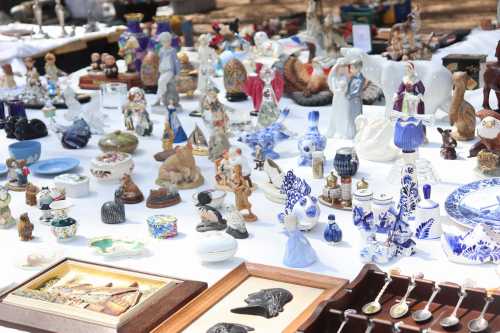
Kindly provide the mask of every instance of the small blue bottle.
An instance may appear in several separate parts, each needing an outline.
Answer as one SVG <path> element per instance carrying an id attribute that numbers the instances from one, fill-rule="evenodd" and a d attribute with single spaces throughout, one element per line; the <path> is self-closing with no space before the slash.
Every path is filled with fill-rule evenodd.
<path id="1" fill-rule="evenodd" d="M 324 238 L 327 242 L 331 244 L 336 243 L 342 241 L 342 231 L 338 225 L 335 221 L 335 216 L 334 214 L 330 214 L 329 216 L 328 214 L 328 224 L 325 229 L 324 232 Z"/>

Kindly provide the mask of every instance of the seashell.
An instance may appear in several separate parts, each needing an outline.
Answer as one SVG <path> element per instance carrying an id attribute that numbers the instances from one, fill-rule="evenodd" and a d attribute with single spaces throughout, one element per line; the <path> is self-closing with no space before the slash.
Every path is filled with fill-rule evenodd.
<path id="1" fill-rule="evenodd" d="M 61 142 L 64 148 L 71 149 L 79 149 L 85 147 L 89 141 L 91 136 L 91 131 L 89 126 L 84 119 L 77 119 L 69 128 L 65 130 L 62 136 Z"/>

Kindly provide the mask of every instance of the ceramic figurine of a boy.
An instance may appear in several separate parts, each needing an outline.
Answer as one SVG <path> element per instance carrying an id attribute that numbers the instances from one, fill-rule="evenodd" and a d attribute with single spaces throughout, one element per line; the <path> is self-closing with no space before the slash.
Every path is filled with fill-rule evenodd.
<path id="1" fill-rule="evenodd" d="M 176 87 L 176 77 L 180 71 L 180 64 L 177 57 L 177 51 L 172 45 L 172 35 L 168 32 L 162 32 L 159 36 L 159 40 L 161 47 L 159 51 L 159 56 L 160 60 L 159 65 L 159 69 L 160 75 L 158 81 L 158 88 L 154 104 L 152 105 L 159 106 L 163 101 L 163 105 L 168 106 L 169 101 L 173 100 L 176 107 L 180 107 L 179 102 L 179 96 Z"/>
<path id="2" fill-rule="evenodd" d="M 8 158 L 6 162 L 8 169 L 8 181 L 7 185 L 10 190 L 17 191 L 24 191 L 28 183 L 28 177 L 29 173 L 30 173 L 25 160 L 16 160 L 12 158 Z"/>
<path id="3" fill-rule="evenodd" d="M 118 66 L 117 66 L 115 57 L 111 55 L 107 54 L 104 57 L 103 65 L 103 69 L 104 73 L 107 78 L 117 78 L 118 76 Z"/>
<path id="4" fill-rule="evenodd" d="M 99 53 L 95 52 L 91 54 L 91 61 L 90 70 L 94 72 L 100 72 L 101 70 L 101 56 Z"/>
<path id="5" fill-rule="evenodd" d="M 11 196 L 8 192 L 7 188 L 3 186 L 0 186 L 0 228 L 7 228 L 15 224 L 16 224 L 16 219 L 12 217 L 11 211 L 9 207 L 9 205 L 11 201 Z"/>
<path id="6" fill-rule="evenodd" d="M 47 79 L 47 81 L 51 81 L 56 83 L 59 77 L 68 75 L 63 71 L 61 70 L 56 66 L 56 58 L 54 54 L 52 53 L 47 53 L 44 58 L 45 62 L 45 75 Z"/>
<path id="7" fill-rule="evenodd" d="M 251 209 L 252 205 L 249 201 L 249 197 L 252 192 L 251 188 L 246 179 L 243 177 L 241 165 L 237 165 L 233 167 L 231 183 L 235 196 L 235 204 L 236 208 L 239 212 L 246 210 L 247 214 L 243 214 L 243 217 L 246 222 L 253 222 L 257 220 L 257 216 L 253 213 Z"/>
<path id="8" fill-rule="evenodd" d="M 50 205 L 54 200 L 48 187 L 42 187 L 42 188 L 39 193 L 38 198 L 38 207 L 40 210 L 42 214 L 39 219 L 42 223 L 46 224 L 50 224 L 51 221 L 53 216 L 51 210 Z"/>

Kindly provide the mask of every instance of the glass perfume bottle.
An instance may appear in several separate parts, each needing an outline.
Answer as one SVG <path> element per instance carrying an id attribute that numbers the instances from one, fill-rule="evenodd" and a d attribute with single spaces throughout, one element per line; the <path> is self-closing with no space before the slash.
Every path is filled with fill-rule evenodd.
<path id="1" fill-rule="evenodd" d="M 263 93 L 261 107 L 260 105 L 257 122 L 260 126 L 265 127 L 273 123 L 278 119 L 280 112 L 277 99 L 276 97 L 271 83 L 275 77 L 275 73 L 273 69 L 268 67 L 261 70 L 260 77 L 264 83 Z"/>

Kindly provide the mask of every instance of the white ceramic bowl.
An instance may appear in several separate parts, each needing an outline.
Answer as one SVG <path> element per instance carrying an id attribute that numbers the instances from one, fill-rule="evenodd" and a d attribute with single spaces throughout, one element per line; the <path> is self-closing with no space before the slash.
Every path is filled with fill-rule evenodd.
<path id="1" fill-rule="evenodd" d="M 121 152 L 107 152 L 99 155 L 91 161 L 91 165 L 90 170 L 91 174 L 99 181 L 108 182 L 116 182 L 120 180 L 124 174 L 131 174 L 134 167 L 134 163 L 130 154 Z"/>
<path id="2" fill-rule="evenodd" d="M 209 231 L 202 234 L 199 239 L 196 246 L 196 251 L 202 262 L 219 262 L 227 260 L 233 257 L 237 250 L 238 245 L 236 239 L 231 236 L 225 232 L 219 231 Z"/>
<path id="3" fill-rule="evenodd" d="M 54 180 L 55 186 L 60 189 L 64 189 L 65 193 L 67 197 L 76 198 L 87 196 L 89 193 L 89 179 L 87 176 L 75 174 L 63 174 L 55 177 Z"/>

